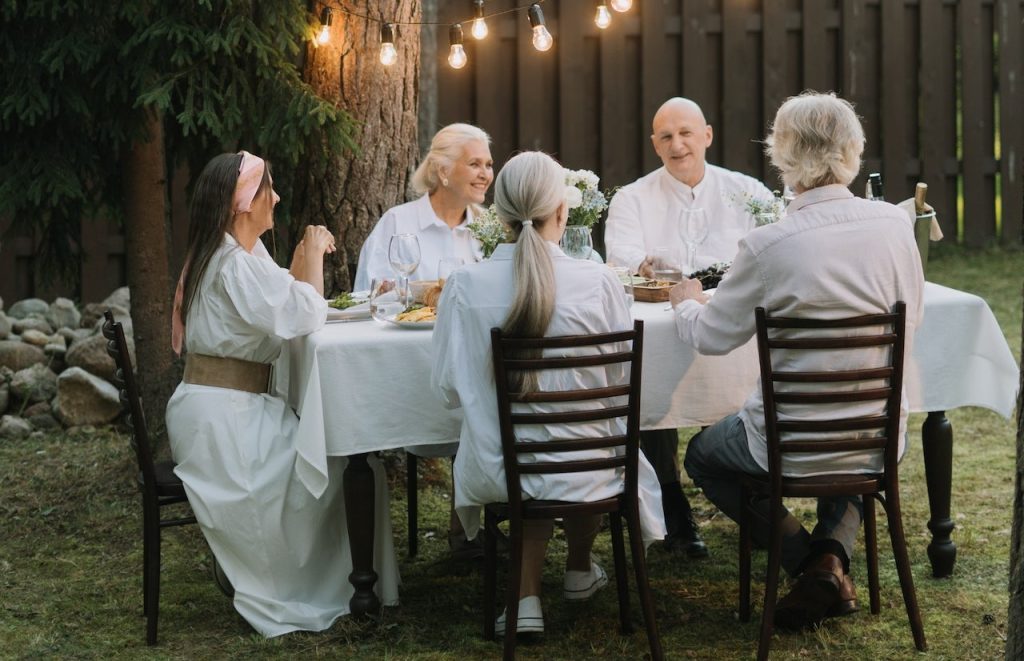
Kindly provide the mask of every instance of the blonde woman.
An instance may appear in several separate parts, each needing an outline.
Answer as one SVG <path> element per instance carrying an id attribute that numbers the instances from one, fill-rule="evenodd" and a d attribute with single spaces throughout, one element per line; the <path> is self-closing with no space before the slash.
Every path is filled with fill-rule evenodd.
<path id="1" fill-rule="evenodd" d="M 466 264 L 477 261 L 483 257 L 481 247 L 468 228 L 474 217 L 474 207 L 482 205 L 493 178 L 493 161 L 489 150 L 490 138 L 482 129 L 468 124 L 456 123 L 442 128 L 433 138 L 430 150 L 414 174 L 412 182 L 414 189 L 422 195 L 418 199 L 389 209 L 381 218 L 361 249 L 354 288 L 359 291 L 369 289 L 371 279 L 394 276 L 388 257 L 389 242 L 395 234 L 408 233 L 418 236 L 421 252 L 419 268 L 409 278 L 413 280 L 436 279 L 439 261 L 443 258 L 462 258 Z"/>
<path id="2" fill-rule="evenodd" d="M 558 246 L 568 215 L 563 167 L 541 152 L 526 152 L 513 157 L 497 176 L 495 195 L 497 214 L 515 236 L 515 244 L 500 244 L 490 259 L 455 271 L 444 288 L 434 335 L 433 385 L 449 407 L 464 406 L 461 440 L 454 467 L 456 509 L 470 538 L 479 530 L 478 506 L 507 499 L 491 362 L 489 329 L 497 325 L 518 336 L 592 334 L 632 328 L 632 323 L 621 284 L 609 269 L 591 261 L 568 258 Z M 564 521 L 569 546 L 563 592 L 567 600 L 585 600 L 608 582 L 604 571 L 591 560 L 590 551 L 598 526 L 597 516 Z M 518 632 L 543 632 L 540 591 L 543 560 L 552 523 L 525 522 Z M 522 477 L 526 497 L 586 502 L 611 497 L 622 489 L 622 475 L 610 471 L 605 482 L 562 476 L 531 475 Z M 641 522 L 645 541 L 663 538 L 665 533 L 657 478 L 647 461 L 640 457 Z M 602 370 L 579 370 L 558 388 L 605 386 L 609 375 Z M 574 424 L 570 429 L 537 428 L 535 442 L 569 434 L 590 434 L 595 430 Z M 497 632 L 504 633 L 504 614 L 497 621 Z M 552 386 L 546 373 L 540 385 Z M 598 434 L 607 435 L 607 422 Z"/>

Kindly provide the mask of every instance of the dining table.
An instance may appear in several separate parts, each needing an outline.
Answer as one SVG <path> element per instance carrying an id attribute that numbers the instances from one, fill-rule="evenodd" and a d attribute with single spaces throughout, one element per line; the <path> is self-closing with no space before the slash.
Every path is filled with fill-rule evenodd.
<path id="1" fill-rule="evenodd" d="M 367 459 L 374 453 L 388 449 L 451 443 L 460 439 L 461 411 L 446 409 L 430 384 L 432 361 L 432 330 L 412 330 L 372 320 L 328 324 L 316 333 L 290 340 L 275 370 L 276 389 L 298 413 L 296 476 L 309 491 L 319 497 L 328 485 L 327 457 L 342 456 L 349 458 L 342 477 L 347 529 L 352 560 L 350 612 L 356 614 L 378 611 L 381 603 L 375 593 L 374 546 L 375 527 L 390 530 L 388 506 L 380 497 L 380 469 L 374 474 Z M 985 407 L 1007 418 L 1014 412 L 1019 369 L 989 305 L 979 296 L 929 282 L 924 286 L 924 315 L 914 337 L 912 351 L 905 367 L 905 387 L 910 411 L 926 413 L 921 433 L 930 514 L 928 555 L 935 578 L 952 575 L 956 560 L 951 507 L 953 428 L 945 412 L 963 406 Z M 678 338 L 674 314 L 666 303 L 635 303 L 631 307 L 634 318 L 644 320 L 642 367 L 641 429 L 668 429 L 708 425 L 740 409 L 748 395 L 759 385 L 757 350 L 753 340 L 723 356 L 702 356 Z"/>

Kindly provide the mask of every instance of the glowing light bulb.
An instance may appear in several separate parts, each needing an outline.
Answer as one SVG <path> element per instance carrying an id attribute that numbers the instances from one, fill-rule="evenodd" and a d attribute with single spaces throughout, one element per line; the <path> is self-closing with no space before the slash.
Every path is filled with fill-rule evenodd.
<path id="1" fill-rule="evenodd" d="M 322 25 L 317 37 L 317 42 L 322 45 L 328 43 L 330 39 L 330 30 L 333 20 L 333 12 L 331 8 L 326 7 L 321 11 L 320 20 Z"/>
<path id="2" fill-rule="evenodd" d="M 632 8 L 632 0 L 610 0 L 611 8 L 618 12 L 625 12 Z"/>
<path id="3" fill-rule="evenodd" d="M 382 24 L 381 29 L 381 38 L 380 61 L 384 66 L 391 66 L 397 61 L 398 57 L 397 51 L 394 44 L 395 40 L 395 33 L 393 24 Z"/>
<path id="4" fill-rule="evenodd" d="M 595 20 L 596 26 L 601 29 L 606 29 L 610 24 L 612 19 L 611 14 L 608 9 L 607 5 L 602 2 L 602 3 L 598 5 Z"/>
<path id="5" fill-rule="evenodd" d="M 317 42 L 322 45 L 328 43 L 330 38 L 330 31 L 329 26 L 323 24 L 317 38 Z"/>
<path id="6" fill-rule="evenodd" d="M 453 44 L 450 48 L 450 52 L 448 58 L 448 62 L 451 67 L 455 69 L 461 69 L 467 64 L 467 56 L 462 44 Z"/>
<path id="7" fill-rule="evenodd" d="M 535 48 L 540 51 L 546 51 L 550 49 L 553 44 L 553 39 L 550 33 L 545 26 L 543 13 L 539 4 L 535 3 L 528 8 L 528 17 L 533 33 L 532 43 Z"/>
<path id="8" fill-rule="evenodd" d="M 473 21 L 471 33 L 474 38 L 478 40 L 481 40 L 487 37 L 489 31 L 486 22 L 483 18 L 478 18 Z"/>

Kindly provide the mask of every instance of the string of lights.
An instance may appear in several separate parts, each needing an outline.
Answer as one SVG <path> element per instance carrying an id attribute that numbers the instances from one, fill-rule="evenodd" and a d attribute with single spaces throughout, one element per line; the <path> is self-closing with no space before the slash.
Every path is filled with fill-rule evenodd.
<path id="1" fill-rule="evenodd" d="M 546 0 L 537 0 L 531 3 L 489 13 L 485 12 L 485 0 L 464 0 L 472 4 L 473 12 L 471 17 L 456 23 L 422 21 L 387 21 L 344 6 L 338 1 L 323 5 L 320 14 L 320 27 L 315 40 L 321 45 L 329 42 L 334 12 L 380 24 L 380 62 L 387 67 L 393 65 L 398 59 L 395 43 L 398 32 L 397 26 L 449 26 L 449 49 L 448 62 L 453 69 L 462 69 L 469 61 L 464 46 L 463 23 L 471 23 L 470 33 L 476 41 L 485 39 L 489 33 L 486 19 L 525 10 L 532 32 L 532 43 L 535 49 L 542 52 L 550 49 L 555 41 L 547 28 L 541 6 Z M 633 0 L 596 0 L 595 25 L 602 30 L 611 25 L 612 15 L 608 7 L 617 12 L 625 12 L 632 8 Z"/>

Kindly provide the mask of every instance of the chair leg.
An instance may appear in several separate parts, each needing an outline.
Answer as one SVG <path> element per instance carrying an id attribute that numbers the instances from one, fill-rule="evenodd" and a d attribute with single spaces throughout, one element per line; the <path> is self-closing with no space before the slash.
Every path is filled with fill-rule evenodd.
<path id="1" fill-rule="evenodd" d="M 506 592 L 506 609 L 505 632 L 503 650 L 503 657 L 505 661 L 514 661 L 516 644 L 518 617 L 519 591 L 523 558 L 523 530 L 522 519 L 513 514 L 510 520 L 510 550 L 508 580 Z"/>
<path id="2" fill-rule="evenodd" d="M 741 492 L 741 506 L 739 524 L 739 603 L 738 613 L 740 622 L 749 622 L 751 614 L 750 603 L 751 561 L 752 548 L 750 524 L 750 513 L 747 506 L 750 498 L 750 493 L 747 487 L 743 486 Z"/>
<path id="3" fill-rule="evenodd" d="M 147 623 L 146 632 L 147 645 L 151 646 L 157 644 L 157 629 L 159 604 L 161 537 L 158 506 L 144 507 L 145 528 L 144 533 L 144 597 Z"/>
<path id="4" fill-rule="evenodd" d="M 898 488 L 891 480 L 887 490 L 886 511 L 891 540 L 906 609 L 916 647 L 920 651 L 926 651 L 927 647 L 921 616 L 916 596 L 902 522 Z"/>
<path id="5" fill-rule="evenodd" d="M 870 612 L 876 616 L 880 611 L 880 605 L 877 538 L 875 500 L 875 494 L 868 494 L 863 496 L 863 505 L 865 545 L 870 601 Z"/>
<path id="6" fill-rule="evenodd" d="M 772 523 L 770 537 L 769 551 L 764 603 L 760 632 L 757 657 L 758 661 L 764 661 L 768 658 L 770 643 L 774 628 L 774 613 L 776 605 L 782 552 L 782 531 L 779 522 L 782 517 L 782 506 L 781 499 L 772 498 L 771 511 Z"/>
<path id="7" fill-rule="evenodd" d="M 485 508 L 484 537 L 485 544 L 484 549 L 485 553 L 484 564 L 484 640 L 495 640 L 496 596 L 496 540 L 497 518 L 489 509 Z"/>
<path id="8" fill-rule="evenodd" d="M 663 661 L 664 655 L 659 636 L 652 596 L 650 590 L 646 565 L 645 552 L 639 520 L 639 515 L 636 503 L 632 503 L 626 514 L 632 557 L 641 607 L 643 613 L 652 661 Z"/>
<path id="9" fill-rule="evenodd" d="M 414 454 L 407 452 L 406 473 L 407 519 L 408 553 L 409 557 L 415 557 L 418 552 L 418 491 L 417 458 Z"/>
<path id="10" fill-rule="evenodd" d="M 619 603 L 620 626 L 622 634 L 632 634 L 630 611 L 625 553 L 621 516 L 618 511 L 609 513 L 609 519 L 615 567 L 615 572 Z"/>

